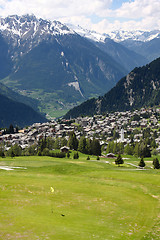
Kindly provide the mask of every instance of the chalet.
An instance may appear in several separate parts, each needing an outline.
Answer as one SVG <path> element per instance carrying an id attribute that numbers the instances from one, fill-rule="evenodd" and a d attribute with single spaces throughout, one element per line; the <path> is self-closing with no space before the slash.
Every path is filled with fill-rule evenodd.
<path id="1" fill-rule="evenodd" d="M 68 152 L 70 148 L 66 146 L 64 146 L 60 148 L 61 152 L 67 153 Z"/>
<path id="2" fill-rule="evenodd" d="M 111 153 L 109 153 L 105 156 L 108 158 L 115 158 L 116 157 L 115 154 Z"/>

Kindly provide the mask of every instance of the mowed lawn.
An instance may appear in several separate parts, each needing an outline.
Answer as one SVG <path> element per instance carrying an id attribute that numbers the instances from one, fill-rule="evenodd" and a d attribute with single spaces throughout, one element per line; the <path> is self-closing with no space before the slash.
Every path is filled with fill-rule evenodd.
<path id="1" fill-rule="evenodd" d="M 25 169 L 16 168 L 11 171 L 0 170 L 0 239 L 4 240 L 8 239 L 53 240 L 92 240 L 96 239 L 103 240 L 121 240 L 131 239 L 135 240 L 148 239 L 160 239 L 160 234 L 159 230 L 160 224 L 160 170 L 156 170 L 148 168 L 147 170 L 138 170 L 132 166 L 126 164 L 120 167 L 117 166 L 110 161 L 110 164 L 106 163 L 104 158 L 98 161 L 93 156 L 88 162 L 85 156 L 81 155 L 78 160 L 68 159 L 59 159 L 47 157 L 34 157 L 0 158 L 0 166 L 24 167 Z M 49 191 L 51 187 L 54 188 L 54 192 Z"/>

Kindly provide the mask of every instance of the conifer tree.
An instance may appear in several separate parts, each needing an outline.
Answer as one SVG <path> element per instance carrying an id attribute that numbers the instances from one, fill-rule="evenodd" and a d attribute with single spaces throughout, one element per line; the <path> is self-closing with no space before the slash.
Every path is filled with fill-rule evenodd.
<path id="1" fill-rule="evenodd" d="M 116 160 L 115 159 L 115 164 L 119 166 L 124 163 L 124 162 L 120 154 L 119 154 Z"/>
<path id="2" fill-rule="evenodd" d="M 78 151 L 83 152 L 81 153 L 86 153 L 87 152 L 86 147 L 86 138 L 83 136 L 82 136 L 79 141 L 78 147 Z"/>
<path id="3" fill-rule="evenodd" d="M 143 157 L 142 157 L 138 165 L 140 166 L 138 167 L 145 167 L 145 163 Z"/>
<path id="4" fill-rule="evenodd" d="M 93 155 L 99 155 L 97 156 L 101 155 L 101 147 L 99 142 L 100 141 L 94 138 L 91 144 L 91 151 Z"/>
<path id="5" fill-rule="evenodd" d="M 160 167 L 159 160 L 157 158 L 153 159 L 154 170 L 155 169 L 159 169 Z"/>
<path id="6" fill-rule="evenodd" d="M 90 139 L 86 139 L 86 154 L 90 154 L 88 155 L 92 154 L 91 151 L 91 140 Z"/>
<path id="7" fill-rule="evenodd" d="M 71 133 L 70 131 L 69 141 L 68 139 L 68 144 L 67 144 L 70 149 L 77 150 L 78 146 L 78 141 L 74 132 L 73 130 Z"/>

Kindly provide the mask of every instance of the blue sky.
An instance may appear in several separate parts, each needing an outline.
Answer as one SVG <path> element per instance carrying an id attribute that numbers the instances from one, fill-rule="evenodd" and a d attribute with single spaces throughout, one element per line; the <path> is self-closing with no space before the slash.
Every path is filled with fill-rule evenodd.
<path id="1" fill-rule="evenodd" d="M 111 8 L 112 9 L 114 10 L 122 6 L 123 3 L 125 3 L 125 2 L 129 2 L 128 0 L 114 0 L 112 1 Z M 131 2 L 131 1 L 130 2 Z M 133 2 L 133 1 L 132 1 Z"/>
<path id="2" fill-rule="evenodd" d="M 85 28 L 97 31 L 102 33 L 106 33 L 113 30 L 123 29 L 124 30 L 147 30 L 160 29 L 160 19 L 159 15 L 160 11 L 160 0 L 79 0 L 81 1 L 73 0 L 0 0 L 0 16 L 6 16 L 16 14 L 20 15 L 27 14 L 33 14 L 39 17 L 51 20 L 58 20 L 64 23 L 71 23 L 75 25 L 79 25 Z"/>

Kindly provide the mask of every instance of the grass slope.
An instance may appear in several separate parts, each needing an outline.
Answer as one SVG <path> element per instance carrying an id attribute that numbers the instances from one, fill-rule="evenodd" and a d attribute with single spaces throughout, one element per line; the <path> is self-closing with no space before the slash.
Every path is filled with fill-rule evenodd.
<path id="1" fill-rule="evenodd" d="M 68 159 L 59 159 L 47 157 L 25 157 L 0 159 L 0 166 L 20 166 L 28 169 L 16 169 L 13 171 L 8 171 L 0 170 L 0 235 L 0 239 L 28 239 L 32 240 L 39 239 L 43 240 L 47 239 L 64 240 L 86 240 L 93 239 L 106 240 L 131 239 L 135 240 L 146 239 L 159 239 L 160 235 L 158 229 L 160 212 L 159 203 L 160 197 L 159 193 L 160 171 L 151 169 L 148 161 L 146 171 L 136 171 L 136 169 L 126 164 L 122 167 L 118 167 L 110 161 L 110 164 L 105 163 L 104 159 L 96 162 L 95 157 L 91 157 L 91 161 L 87 161 L 85 155 L 81 155 L 78 160 Z M 50 193 L 50 186 L 55 189 L 54 193 Z M 135 158 L 130 160 L 136 164 Z"/>

